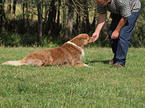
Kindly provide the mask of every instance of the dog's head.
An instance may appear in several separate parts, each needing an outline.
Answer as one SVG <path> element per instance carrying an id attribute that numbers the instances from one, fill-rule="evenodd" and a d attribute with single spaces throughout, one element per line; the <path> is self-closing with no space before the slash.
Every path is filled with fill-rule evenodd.
<path id="1" fill-rule="evenodd" d="M 75 37 L 71 40 L 70 41 L 83 48 L 85 47 L 83 46 L 87 46 L 86 45 L 93 42 L 93 38 L 91 37 L 87 34 L 81 34 Z"/>

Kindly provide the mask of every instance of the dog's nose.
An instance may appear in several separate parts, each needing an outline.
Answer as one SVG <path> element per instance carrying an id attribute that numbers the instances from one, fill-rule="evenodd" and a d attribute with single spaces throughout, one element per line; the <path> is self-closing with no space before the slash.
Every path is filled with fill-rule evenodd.
<path id="1" fill-rule="evenodd" d="M 90 37 L 89 43 L 92 43 L 94 39 L 93 37 Z"/>

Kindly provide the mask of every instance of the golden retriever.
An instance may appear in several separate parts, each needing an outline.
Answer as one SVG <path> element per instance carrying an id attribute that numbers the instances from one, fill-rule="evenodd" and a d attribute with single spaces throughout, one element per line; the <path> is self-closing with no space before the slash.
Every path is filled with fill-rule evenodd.
<path id="1" fill-rule="evenodd" d="M 69 41 L 64 43 L 62 46 L 55 48 L 43 50 L 39 50 L 29 54 L 21 60 L 19 61 L 8 61 L 2 64 L 5 65 L 12 65 L 16 66 L 23 65 L 42 66 L 55 65 L 60 66 L 64 65 L 73 66 L 81 67 L 82 66 L 89 66 L 82 62 L 81 61 L 82 56 L 84 56 L 84 49 L 87 44 L 93 42 L 93 38 L 91 37 L 87 34 L 80 34 Z"/>

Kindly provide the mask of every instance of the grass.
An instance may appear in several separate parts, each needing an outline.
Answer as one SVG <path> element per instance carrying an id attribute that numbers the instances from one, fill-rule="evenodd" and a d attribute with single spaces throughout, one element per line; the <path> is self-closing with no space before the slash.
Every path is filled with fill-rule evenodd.
<path id="1" fill-rule="evenodd" d="M 112 58 L 112 53 L 110 48 L 106 48 L 88 47 L 85 51 L 85 56 L 82 61 L 94 68 L 80 67 L 74 67 L 64 66 L 60 67 L 56 66 L 41 67 L 23 66 L 17 66 L 19 67 L 11 66 L 6 66 L 0 65 L 0 107 L 2 108 L 6 107 L 11 108 L 26 108 L 33 107 L 43 108 L 47 107 L 52 108 L 59 108 L 63 107 L 74 108 L 96 108 L 100 107 L 102 108 L 106 107 L 113 108 L 144 108 L 145 106 L 145 48 L 130 48 L 128 54 L 127 59 L 127 63 L 125 68 L 110 68 L 111 65 L 108 65 L 106 62 Z M 0 47 L 0 64 L 6 61 L 11 60 L 19 60 L 23 58 L 23 57 L 31 52 L 35 51 L 39 49 L 46 49 L 43 47 L 38 47 L 34 48 L 30 47 Z"/>

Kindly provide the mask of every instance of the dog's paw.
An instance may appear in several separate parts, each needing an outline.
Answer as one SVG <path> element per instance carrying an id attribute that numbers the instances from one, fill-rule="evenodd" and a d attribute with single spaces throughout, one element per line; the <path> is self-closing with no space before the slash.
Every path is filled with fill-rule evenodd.
<path id="1" fill-rule="evenodd" d="M 94 68 L 91 66 L 87 66 L 89 65 L 85 64 L 83 66 L 91 68 Z"/>

